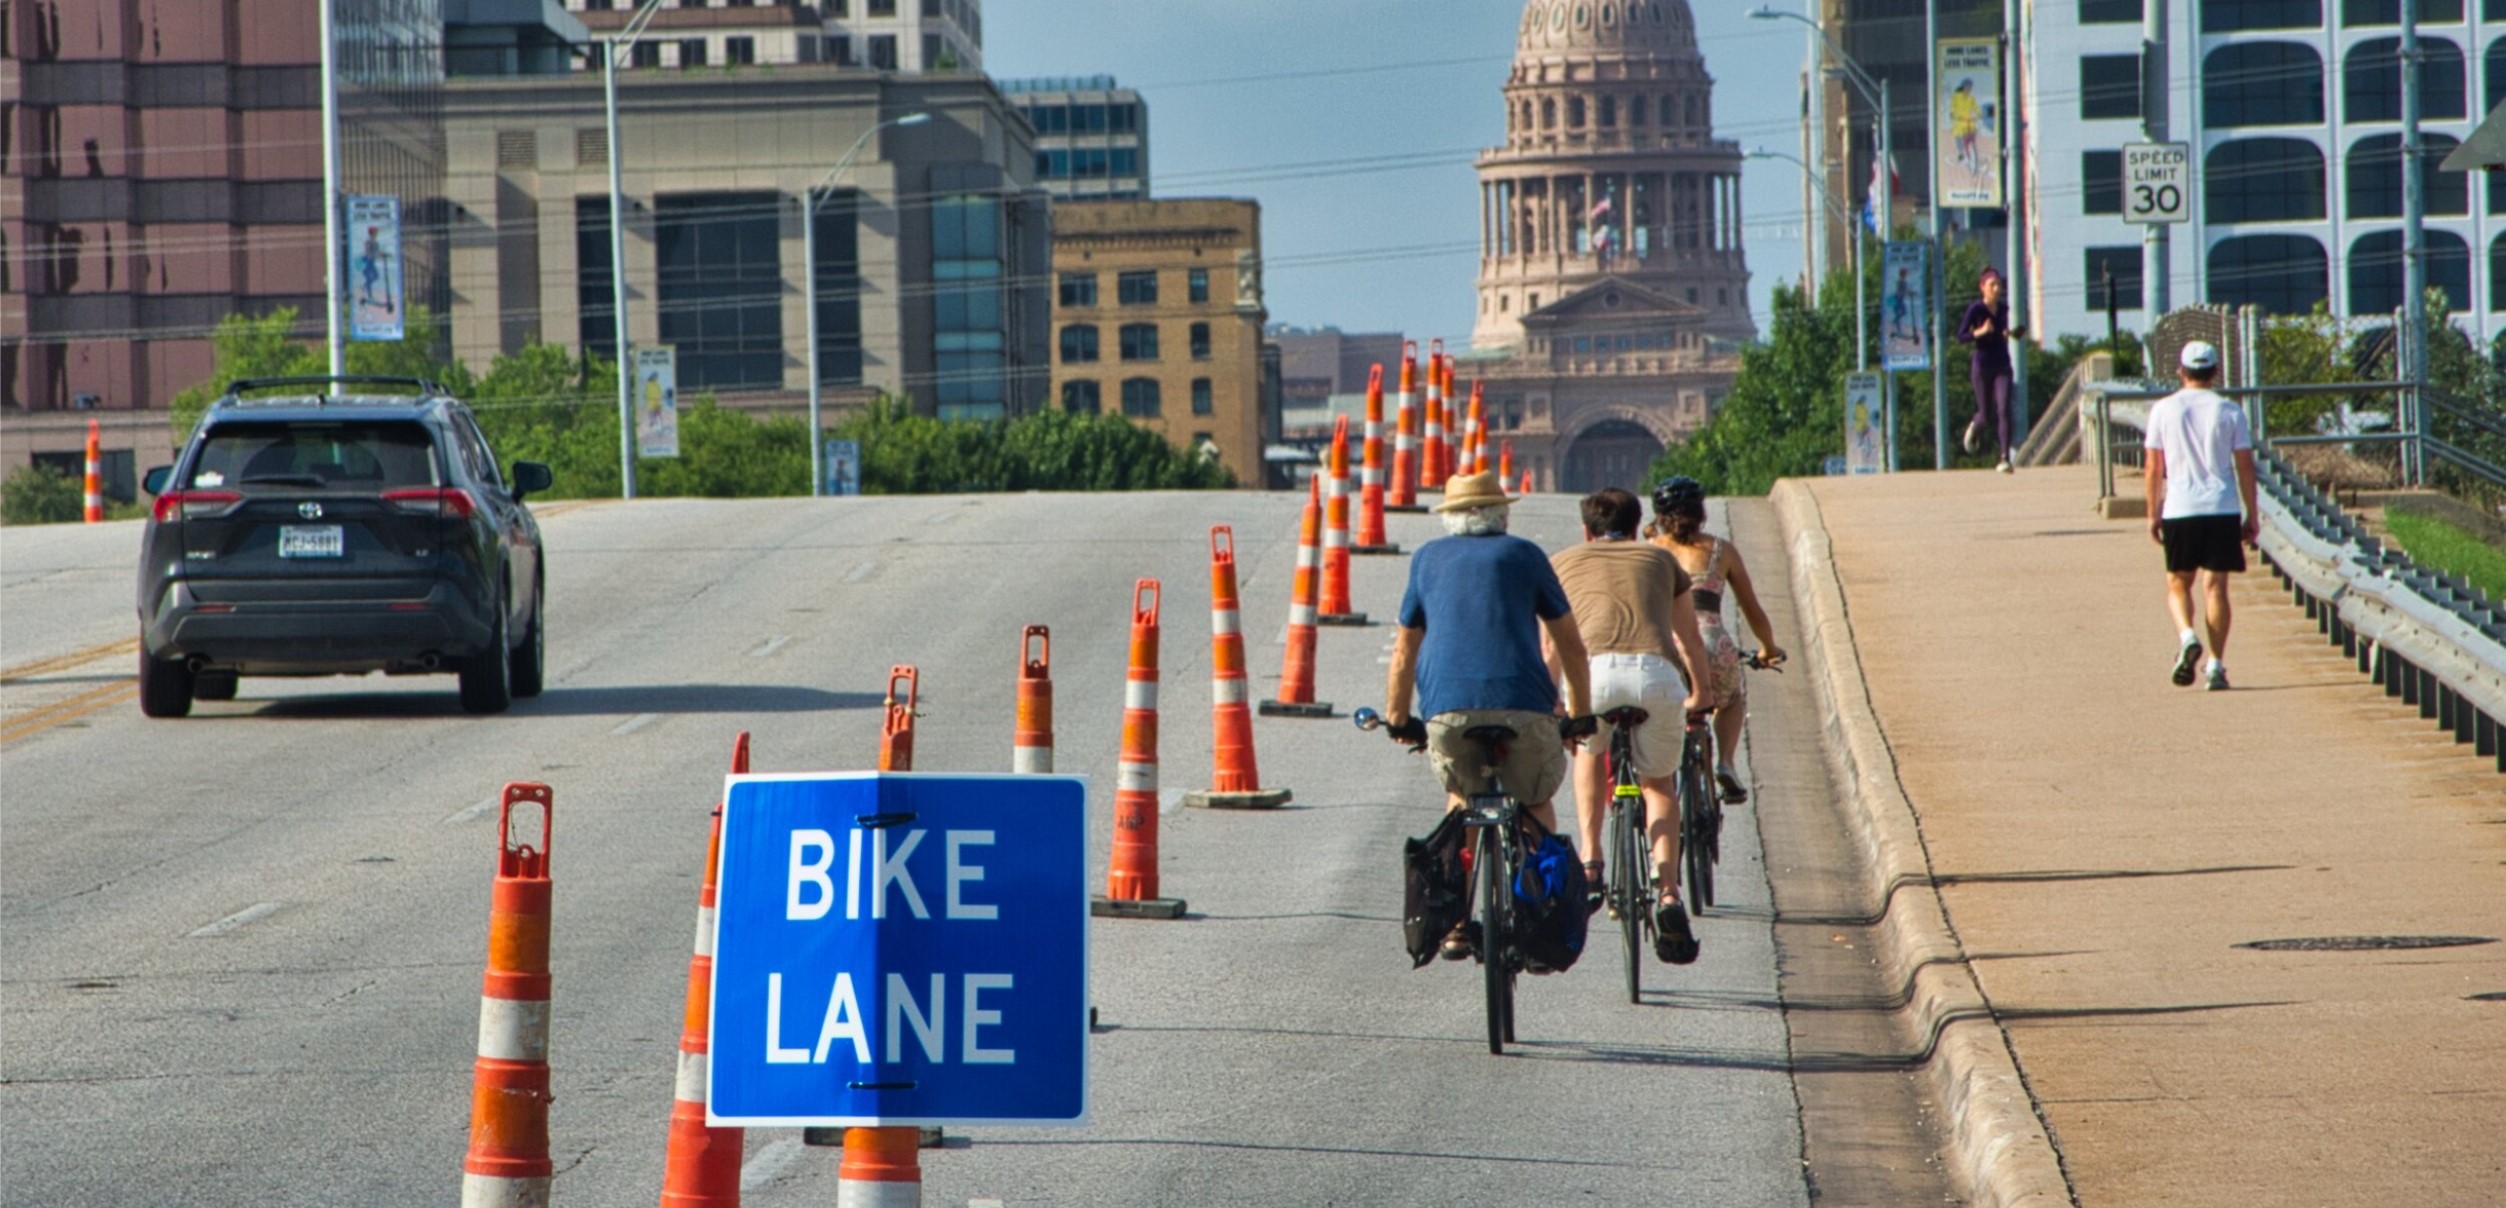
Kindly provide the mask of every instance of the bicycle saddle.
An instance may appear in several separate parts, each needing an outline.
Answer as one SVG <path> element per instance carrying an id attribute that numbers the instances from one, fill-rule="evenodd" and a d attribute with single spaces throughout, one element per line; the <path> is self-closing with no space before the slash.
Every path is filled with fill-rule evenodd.
<path id="1" fill-rule="evenodd" d="M 1518 737 L 1517 732 L 1509 725 L 1487 725 L 1473 726 L 1464 730 L 1465 738 L 1482 744 L 1510 742 Z"/>
<path id="2" fill-rule="evenodd" d="M 1601 718 L 1615 726 L 1642 726 L 1649 718 L 1649 712 L 1637 706 L 1622 706 L 1602 713 Z"/>

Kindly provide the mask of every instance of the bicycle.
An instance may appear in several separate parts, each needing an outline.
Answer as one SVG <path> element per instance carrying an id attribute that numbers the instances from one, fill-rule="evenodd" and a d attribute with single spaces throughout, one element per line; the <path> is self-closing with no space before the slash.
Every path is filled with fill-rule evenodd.
<path id="1" fill-rule="evenodd" d="M 1641 1003 L 1641 966 L 1653 934 L 1650 833 L 1642 793 L 1633 758 L 1633 734 L 1650 716 L 1647 710 L 1630 704 L 1602 712 L 1601 720 L 1613 727 L 1608 754 L 1613 781 L 1609 836 L 1606 842 L 1609 872 L 1605 900 L 1612 917 L 1620 921 L 1625 959 L 1625 979 L 1630 1003 Z"/>
<path id="2" fill-rule="evenodd" d="M 1474 957 L 1482 967 L 1489 1052 L 1502 1056 L 1505 1044 L 1515 1040 L 1514 983 L 1526 965 L 1512 928 L 1513 884 L 1521 868 L 1525 852 L 1521 830 L 1522 807 L 1502 784 L 1497 771 L 1517 733 L 1508 726 L 1486 725 L 1467 728 L 1463 736 L 1480 747 L 1487 791 L 1466 795 L 1462 823 L 1477 835 L 1467 852 L 1473 881 L 1477 929 Z M 1384 729 L 1389 725 L 1375 709 L 1359 708 L 1352 717 L 1360 730 Z"/>
<path id="3" fill-rule="evenodd" d="M 1706 722 L 1706 713 L 1690 717 L 1676 784 L 1681 807 L 1680 830 L 1682 864 L 1691 909 L 1699 914 L 1714 903 L 1714 872 L 1720 856 L 1720 837 L 1724 819 L 1722 795 L 1716 783 L 1714 737 Z M 1742 651 L 1742 665 L 1751 669 L 1781 671 L 1782 659 L 1770 659 L 1761 651 Z"/>

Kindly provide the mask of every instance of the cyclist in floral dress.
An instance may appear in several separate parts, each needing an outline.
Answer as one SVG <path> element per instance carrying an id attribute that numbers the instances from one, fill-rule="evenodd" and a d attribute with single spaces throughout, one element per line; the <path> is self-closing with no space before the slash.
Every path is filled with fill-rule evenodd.
<path id="1" fill-rule="evenodd" d="M 1705 531 L 1705 493 L 1697 480 L 1678 476 L 1659 484 L 1653 494 L 1655 516 L 1646 533 L 1655 543 L 1671 551 L 1694 581 L 1692 590 L 1705 651 L 1704 692 L 1712 706 L 1717 755 L 1717 780 L 1726 803 L 1746 802 L 1748 793 L 1733 763 L 1746 720 L 1747 688 L 1741 650 L 1724 618 L 1722 604 L 1724 591 L 1731 590 L 1759 644 L 1764 663 L 1780 663 L 1785 655 L 1774 639 L 1771 622 L 1760 604 L 1740 552 L 1730 542 Z"/>

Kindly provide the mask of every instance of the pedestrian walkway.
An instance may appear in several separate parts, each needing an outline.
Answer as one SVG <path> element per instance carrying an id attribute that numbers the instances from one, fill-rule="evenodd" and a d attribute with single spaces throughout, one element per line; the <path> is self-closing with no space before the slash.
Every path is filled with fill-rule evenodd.
<path id="1" fill-rule="evenodd" d="M 2174 635 L 2164 610 L 2159 555 L 2141 522 L 2098 519 L 2092 471 L 2064 467 L 2006 476 L 1970 473 L 1820 480 L 1810 484 L 1828 532 L 1870 698 L 1915 812 L 1950 921 L 2005 1032 L 2080 1202 L 2090 1208 L 2195 1204 L 2490 1205 L 2506 1202 L 2506 944 L 2343 951 L 2255 949 L 2253 941 L 2340 937 L 2506 936 L 2506 780 L 2367 681 L 2321 640 L 2261 566 L 2238 583 L 2229 693 L 2176 688 L 2167 681 Z"/>

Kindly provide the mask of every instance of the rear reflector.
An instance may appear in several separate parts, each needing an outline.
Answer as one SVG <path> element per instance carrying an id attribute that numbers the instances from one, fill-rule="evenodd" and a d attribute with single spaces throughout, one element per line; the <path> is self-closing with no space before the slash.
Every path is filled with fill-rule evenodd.
<path id="1" fill-rule="evenodd" d="M 387 489 L 381 496 L 387 502 L 410 512 L 431 513 L 450 518 L 467 519 L 476 514 L 476 502 L 467 491 L 459 488 L 428 488 Z"/>
<path id="2" fill-rule="evenodd" d="M 213 515 L 240 504 L 242 497 L 239 493 L 227 491 L 175 490 L 157 495 L 151 514 L 156 522 L 162 523 L 180 516 L 185 518 Z"/>

